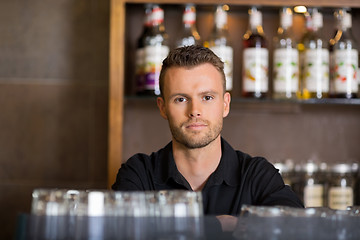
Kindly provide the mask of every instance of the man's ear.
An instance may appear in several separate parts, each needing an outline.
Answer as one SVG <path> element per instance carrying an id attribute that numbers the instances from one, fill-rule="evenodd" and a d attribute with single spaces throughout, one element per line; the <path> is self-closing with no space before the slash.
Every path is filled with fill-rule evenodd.
<path id="1" fill-rule="evenodd" d="M 159 109 L 160 113 L 160 114 L 163 118 L 167 120 L 168 119 L 167 116 L 165 108 L 165 102 L 163 98 L 162 97 L 158 97 L 157 100 L 157 105 Z"/>
<path id="2" fill-rule="evenodd" d="M 226 92 L 224 95 L 224 106 L 223 115 L 224 119 L 229 113 L 230 109 L 231 96 L 229 92 Z"/>

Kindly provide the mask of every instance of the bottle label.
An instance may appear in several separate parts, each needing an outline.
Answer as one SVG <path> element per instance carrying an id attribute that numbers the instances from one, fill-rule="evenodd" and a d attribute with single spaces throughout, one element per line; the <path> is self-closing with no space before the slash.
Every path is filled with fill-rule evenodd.
<path id="1" fill-rule="evenodd" d="M 226 79 L 226 91 L 231 91 L 233 87 L 233 48 L 229 46 L 214 46 L 210 48 L 224 63 L 224 71 Z"/>
<path id="2" fill-rule="evenodd" d="M 145 50 L 144 48 L 140 48 L 136 50 L 136 59 L 135 64 L 136 62 L 135 70 L 136 88 L 137 92 L 140 92 L 144 90 L 145 78 Z"/>
<path id="3" fill-rule="evenodd" d="M 323 197 L 324 189 L 323 185 L 319 184 L 314 184 L 316 185 L 308 185 L 304 187 L 304 203 L 305 207 L 322 207 L 323 205 Z"/>
<path id="4" fill-rule="evenodd" d="M 159 77 L 162 65 L 162 61 L 165 59 L 169 52 L 169 47 L 167 46 L 161 45 L 158 45 L 154 46 L 146 46 L 145 49 L 145 79 L 144 88 L 147 90 L 154 90 L 156 95 L 160 95 L 159 81 Z"/>
<path id="5" fill-rule="evenodd" d="M 353 189 L 350 187 L 331 187 L 329 191 L 329 207 L 333 209 L 346 210 L 347 207 L 353 205 L 353 197 L 354 199 L 353 193 Z"/>
<path id="6" fill-rule="evenodd" d="M 297 93 L 299 86 L 299 55 L 297 49 L 293 48 L 281 48 L 274 51 L 274 65 L 273 69 L 274 73 L 274 91 L 277 93 Z"/>
<path id="7" fill-rule="evenodd" d="M 358 51 L 355 49 L 347 49 L 343 50 L 335 50 L 333 58 L 334 64 L 334 74 L 333 79 L 334 93 L 345 93 L 349 94 L 358 92 L 357 72 L 358 68 Z"/>
<path id="8" fill-rule="evenodd" d="M 248 92 L 254 92 L 258 93 L 263 92 L 268 92 L 268 49 L 264 48 L 247 48 L 244 50 L 243 61 L 244 66 L 243 79 L 243 91 Z"/>
<path id="9" fill-rule="evenodd" d="M 304 62 L 304 74 L 303 76 L 306 84 L 306 88 L 309 92 L 322 93 L 329 93 L 329 50 L 322 48 L 320 49 L 308 49 L 305 51 Z"/>

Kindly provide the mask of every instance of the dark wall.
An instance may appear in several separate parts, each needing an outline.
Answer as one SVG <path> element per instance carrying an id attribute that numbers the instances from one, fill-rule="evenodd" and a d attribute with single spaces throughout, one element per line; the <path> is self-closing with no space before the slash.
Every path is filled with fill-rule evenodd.
<path id="1" fill-rule="evenodd" d="M 80 188 L 107 188 L 107 147 L 108 111 L 109 1 L 97 0 L 75 0 L 46 1 L 38 0 L 26 1 L 0 0 L 0 201 L 1 211 L 0 224 L 1 228 L 0 239 L 9 239 L 13 236 L 16 217 L 19 212 L 30 212 L 31 194 L 34 188 L 47 187 Z"/>

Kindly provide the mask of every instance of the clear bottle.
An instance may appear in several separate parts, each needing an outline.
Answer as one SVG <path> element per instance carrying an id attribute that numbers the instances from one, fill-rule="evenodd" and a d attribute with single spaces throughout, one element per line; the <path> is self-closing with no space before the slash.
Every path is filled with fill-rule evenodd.
<path id="1" fill-rule="evenodd" d="M 248 12 L 250 17 L 249 22 L 249 26 L 247 31 L 244 35 L 243 40 L 243 62 L 242 85 L 242 96 L 249 98 L 265 98 L 268 93 L 268 82 L 269 52 L 267 46 L 267 40 L 266 40 L 262 25 L 262 13 L 256 7 L 252 7 Z"/>
<path id="2" fill-rule="evenodd" d="M 325 192 L 324 184 L 320 170 L 318 164 L 317 164 L 313 162 L 308 162 L 302 166 L 302 170 L 303 176 L 302 178 L 303 200 L 305 207 L 322 207 L 324 206 L 324 202 Z"/>
<path id="3" fill-rule="evenodd" d="M 306 20 L 306 32 L 299 45 L 301 68 L 301 98 L 305 99 L 314 98 L 319 99 L 328 97 L 329 89 L 329 50 L 327 49 L 326 42 L 321 38 L 319 33 L 323 25 L 323 17 L 316 7 L 312 9 L 309 9 L 309 12 L 305 14 Z"/>
<path id="4" fill-rule="evenodd" d="M 354 182 L 355 184 L 354 173 L 351 164 L 341 163 L 343 164 L 336 164 L 332 166 L 331 171 L 331 177 L 330 184 L 328 192 L 328 207 L 333 209 L 346 210 L 347 206 L 352 206 L 354 203 Z"/>
<path id="5" fill-rule="evenodd" d="M 233 87 L 233 49 L 231 45 L 229 40 L 228 23 L 228 14 L 227 16 L 228 6 L 226 5 L 218 5 L 216 9 L 214 21 L 214 27 L 208 43 L 208 47 L 224 62 L 224 71 L 226 79 L 226 91 L 232 92 Z"/>
<path id="6" fill-rule="evenodd" d="M 181 35 L 176 42 L 176 46 L 178 47 L 194 45 L 200 44 L 200 39 L 201 39 L 196 27 L 196 10 L 195 5 L 191 4 L 186 4 L 185 7 L 183 15 L 183 30 L 181 31 Z"/>
<path id="7" fill-rule="evenodd" d="M 299 88 L 299 56 L 294 39 L 292 37 L 293 35 L 291 30 L 293 19 L 292 10 L 287 7 L 283 7 L 280 12 L 280 25 L 277 32 L 277 35 L 274 40 L 274 45 L 275 47 L 273 59 L 273 98 L 278 99 L 295 99 Z"/>
<path id="8" fill-rule="evenodd" d="M 169 52 L 168 36 L 165 30 L 164 21 L 164 11 L 158 4 L 153 5 L 152 12 L 152 25 L 151 34 L 146 37 L 145 44 L 145 75 L 144 94 L 149 95 L 160 95 L 159 78 L 160 73 L 162 65 L 162 61 L 165 59 Z"/>
<path id="9" fill-rule="evenodd" d="M 338 9 L 334 14 L 337 22 L 336 27 L 336 32 L 333 38 L 329 40 L 330 58 L 330 70 L 331 74 L 330 85 L 330 96 L 338 98 L 356 98 L 358 93 L 358 81 L 357 77 L 358 71 L 358 47 L 351 30 L 352 26 L 352 15 L 345 9 Z"/>
<path id="10" fill-rule="evenodd" d="M 144 90 L 145 78 L 145 42 L 146 38 L 150 35 L 151 31 L 152 24 L 151 17 L 152 9 L 152 5 L 150 4 L 146 4 L 145 7 L 144 17 L 143 30 L 139 38 L 138 39 L 137 44 L 135 64 L 135 71 L 136 89 L 136 93 L 138 94 L 142 94 Z"/>

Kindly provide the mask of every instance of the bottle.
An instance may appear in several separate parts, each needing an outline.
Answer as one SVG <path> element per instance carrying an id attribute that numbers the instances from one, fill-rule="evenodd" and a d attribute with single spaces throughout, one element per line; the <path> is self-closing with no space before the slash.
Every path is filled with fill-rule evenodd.
<path id="1" fill-rule="evenodd" d="M 324 205 L 325 190 L 324 185 L 323 178 L 322 180 L 321 176 L 318 164 L 317 164 L 313 162 L 306 162 L 302 167 L 302 176 L 303 196 L 303 200 L 305 207 L 323 207 Z"/>
<path id="2" fill-rule="evenodd" d="M 152 22 L 151 19 L 152 8 L 151 4 L 146 4 L 145 7 L 144 19 L 143 30 L 137 42 L 136 56 L 135 65 L 135 71 L 136 89 L 136 93 L 138 94 L 142 94 L 144 90 L 145 78 L 145 42 L 146 38 L 150 35 L 151 31 Z"/>
<path id="3" fill-rule="evenodd" d="M 243 58 L 242 91 L 242 96 L 250 98 L 265 98 L 268 93 L 268 66 L 269 62 L 268 58 L 269 54 L 267 47 L 267 40 L 266 40 L 262 25 L 262 13 L 256 7 L 252 7 L 249 11 L 249 27 L 243 38 Z"/>
<path id="4" fill-rule="evenodd" d="M 321 39 L 319 32 L 323 25 L 323 17 L 316 7 L 312 9 L 309 9 L 309 12 L 305 14 L 306 20 L 306 32 L 299 45 L 301 68 L 301 98 L 305 99 L 314 98 L 319 99 L 328 97 L 329 89 L 329 52 L 326 45 L 326 42 Z"/>
<path id="5" fill-rule="evenodd" d="M 176 46 L 179 47 L 200 44 L 200 36 L 196 28 L 196 9 L 194 5 L 192 4 L 186 4 L 185 7 L 183 15 L 183 30 L 182 30 L 180 38 L 176 41 Z"/>
<path id="6" fill-rule="evenodd" d="M 215 21 L 214 27 L 212 33 L 208 42 L 208 46 L 224 63 L 224 71 L 226 79 L 226 91 L 232 92 L 233 86 L 233 49 L 229 41 L 228 24 L 227 25 L 228 19 L 227 13 L 228 7 L 227 5 L 218 5 L 215 14 L 214 23 Z"/>
<path id="7" fill-rule="evenodd" d="M 273 98 L 278 99 L 295 99 L 299 88 L 299 56 L 294 39 L 291 37 L 293 36 L 291 30 L 293 20 L 292 11 L 289 7 L 283 7 L 280 12 L 280 25 L 277 32 L 277 35 L 274 40 L 274 45 L 275 47 L 273 59 Z"/>
<path id="8" fill-rule="evenodd" d="M 352 18 L 350 13 L 345 9 L 340 9 L 335 11 L 334 15 L 337 21 L 335 36 L 329 41 L 330 59 L 330 70 L 331 74 L 330 85 L 330 96 L 340 98 L 356 98 L 358 91 L 358 81 L 357 77 L 358 67 L 358 47 L 351 31 L 352 25 Z"/>
<path id="9" fill-rule="evenodd" d="M 159 78 L 160 73 L 162 65 L 162 61 L 165 59 L 169 52 L 168 36 L 165 30 L 164 21 L 164 11 L 158 4 L 153 5 L 151 17 L 152 21 L 152 26 L 150 35 L 146 37 L 145 42 L 145 75 L 144 94 L 149 95 L 160 95 Z"/>
<path id="10" fill-rule="evenodd" d="M 341 164 L 336 164 L 332 166 L 331 171 L 331 177 L 330 186 L 328 192 L 328 207 L 333 209 L 346 210 L 347 206 L 352 206 L 354 203 L 354 184 L 355 182 L 353 170 L 351 165 L 346 163 L 339 163 Z"/>

